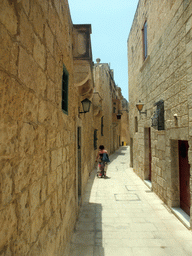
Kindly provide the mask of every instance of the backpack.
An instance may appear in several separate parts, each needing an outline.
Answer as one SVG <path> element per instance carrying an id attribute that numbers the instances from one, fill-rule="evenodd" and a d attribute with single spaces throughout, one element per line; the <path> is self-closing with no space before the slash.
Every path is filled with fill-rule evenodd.
<path id="1" fill-rule="evenodd" d="M 110 161 L 109 157 L 107 153 L 103 153 L 102 161 L 106 162 L 110 162 Z"/>

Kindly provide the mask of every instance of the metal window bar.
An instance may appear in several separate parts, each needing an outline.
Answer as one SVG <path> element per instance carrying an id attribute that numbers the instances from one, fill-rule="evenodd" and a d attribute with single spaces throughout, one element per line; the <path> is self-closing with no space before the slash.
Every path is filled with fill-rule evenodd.
<path id="1" fill-rule="evenodd" d="M 165 101 L 161 100 L 157 102 L 153 105 L 157 106 L 157 108 L 152 118 L 152 124 L 151 126 L 157 130 L 163 130 L 165 129 L 164 124 L 164 102 Z"/>
<path id="2" fill-rule="evenodd" d="M 159 105 L 158 104 L 157 108 L 159 112 L 158 119 L 158 130 L 164 130 L 164 103 L 163 103 Z"/>

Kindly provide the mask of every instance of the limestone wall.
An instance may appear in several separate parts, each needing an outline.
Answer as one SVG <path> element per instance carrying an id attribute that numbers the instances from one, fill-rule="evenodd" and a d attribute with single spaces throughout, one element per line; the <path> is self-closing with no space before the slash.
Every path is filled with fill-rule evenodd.
<path id="1" fill-rule="evenodd" d="M 94 68 L 95 78 L 95 91 L 99 92 L 99 94 L 102 99 L 102 116 L 95 118 L 95 125 L 98 129 L 98 146 L 100 145 L 104 145 L 106 149 L 107 149 L 109 154 L 111 153 L 111 149 L 112 139 L 111 140 L 112 134 L 112 96 L 111 94 L 109 85 L 111 80 L 109 72 L 108 64 L 95 64 Z M 101 119 L 103 116 L 103 134 L 101 134 Z"/>
<path id="2" fill-rule="evenodd" d="M 67 0 L 42 1 L 38 0 L 31 1 L 27 0 L 14 1 L 2 0 L 0 4 L 0 85 L 0 113 L 1 117 L 0 126 L 0 207 L 0 255 L 32 255 L 63 255 L 64 249 L 70 237 L 76 218 L 76 157 L 76 129 L 75 118 L 78 110 L 77 93 L 73 81 L 72 30 L 72 25 Z M 61 108 L 61 92 L 63 64 L 69 73 L 69 106 L 68 115 L 64 114 Z"/>
<path id="3" fill-rule="evenodd" d="M 121 110 L 124 110 L 120 113 L 122 113 L 121 120 L 121 142 L 127 144 L 125 145 L 130 145 L 130 141 L 129 128 L 129 116 L 128 107 L 128 103 L 125 98 L 124 100 L 123 98 L 122 103 Z"/>
<path id="4" fill-rule="evenodd" d="M 130 145 L 129 127 L 129 114 L 127 113 L 123 113 L 121 122 L 122 126 L 121 131 L 121 142 L 127 145 Z"/>
<path id="5" fill-rule="evenodd" d="M 172 166 L 172 162 L 176 161 L 171 153 L 175 141 L 182 140 L 188 140 L 189 146 L 189 150 L 188 155 L 190 164 L 192 164 L 192 155 L 191 110 L 192 106 L 191 103 L 192 95 L 191 76 L 192 66 L 191 57 L 192 49 L 191 44 L 192 22 L 192 2 L 185 0 L 163 1 L 152 1 L 140 0 L 138 6 L 128 39 L 129 100 L 130 135 L 133 140 L 133 166 L 135 170 L 141 178 L 145 178 L 144 170 L 145 160 L 145 145 L 144 128 L 151 127 L 151 135 L 152 163 L 152 182 L 153 190 L 170 206 L 174 206 L 175 202 L 174 195 L 179 193 L 179 186 L 178 182 L 173 183 L 174 178 Z M 156 108 L 153 104 L 164 99 L 165 130 L 159 132 L 153 128 L 151 126 L 151 119 Z M 143 47 L 142 28 L 147 19 L 147 33 L 148 55 L 147 59 L 143 60 Z M 145 105 L 143 110 L 147 110 L 147 115 L 143 114 L 139 115 L 136 104 L 139 100 L 143 101 Z M 138 121 L 138 132 L 135 128 L 136 117 Z M 178 207 L 179 199 L 176 203 Z M 177 118 L 173 117 L 177 114 Z"/>
<path id="6" fill-rule="evenodd" d="M 90 113 L 82 114 L 80 114 L 80 121 L 79 123 L 82 128 L 81 131 L 82 131 L 81 136 L 82 136 L 81 141 L 81 169 L 82 187 L 82 195 L 83 197 L 84 190 L 88 179 L 92 170 L 95 165 L 95 158 L 96 152 L 94 149 L 94 129 L 93 110 L 93 106 L 91 106 Z"/>
<path id="7" fill-rule="evenodd" d="M 98 147 L 101 143 L 108 150 L 109 154 L 113 152 L 118 149 L 121 143 L 121 120 L 118 121 L 116 116 L 121 108 L 120 99 L 121 101 L 122 96 L 120 88 L 116 86 L 113 77 L 113 73 L 108 64 L 106 63 L 101 63 L 94 64 L 94 67 L 95 92 L 98 92 L 102 100 L 102 112 L 99 117 L 95 117 L 94 122 L 95 128 L 98 129 Z M 101 134 L 101 117 L 103 117 L 103 134 Z M 115 104 L 116 112 L 113 114 L 114 102 Z M 126 118 L 124 121 L 127 122 Z"/>

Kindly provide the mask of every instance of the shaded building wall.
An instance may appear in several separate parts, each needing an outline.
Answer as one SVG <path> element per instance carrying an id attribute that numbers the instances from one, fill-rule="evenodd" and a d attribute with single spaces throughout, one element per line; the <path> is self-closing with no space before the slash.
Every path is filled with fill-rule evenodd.
<path id="1" fill-rule="evenodd" d="M 76 89 L 78 93 L 78 112 L 76 117 L 74 117 L 76 122 L 76 139 L 77 145 L 76 150 L 77 160 L 76 181 L 76 185 L 77 189 L 76 192 L 78 200 L 77 201 L 77 209 L 81 204 L 83 199 L 84 189 L 90 174 L 95 164 L 94 137 L 94 129 L 93 124 L 94 120 L 93 111 L 93 91 L 94 87 L 93 74 L 92 61 L 91 38 L 91 33 L 92 33 L 90 24 L 77 24 L 73 26 L 73 55 L 74 77 L 74 82 Z M 91 102 L 90 112 L 84 113 L 83 107 L 80 101 L 87 99 Z"/>
<path id="2" fill-rule="evenodd" d="M 88 128 L 92 125 L 88 119 L 90 115 L 78 119 L 78 108 L 80 101 L 79 93 L 74 83 L 74 73 L 72 43 L 73 25 L 71 19 L 67 1 L 9 1 L 5 0 L 0 2 L 0 40 L 1 44 L 0 59 L 0 95 L 1 99 L 0 106 L 1 119 L 0 124 L 0 156 L 1 169 L 0 179 L 0 255 L 63 255 L 75 223 L 78 212 L 77 206 L 78 198 L 76 185 L 77 181 L 77 127 L 80 121 L 85 128 L 84 138 L 92 136 L 86 142 L 89 146 L 84 145 L 85 156 L 82 165 L 84 178 L 83 187 L 88 176 L 93 161 L 89 161 L 94 151 L 89 150 L 92 146 L 90 142 L 94 131 Z M 63 65 L 69 73 L 68 110 L 68 115 L 61 110 Z"/>
<path id="3" fill-rule="evenodd" d="M 178 140 L 186 140 L 189 144 L 188 154 L 190 166 L 192 163 L 192 154 L 191 111 L 192 107 L 191 102 L 192 95 L 191 80 L 191 55 L 192 51 L 191 44 L 191 34 L 192 22 L 191 24 L 192 5 L 191 1 L 178 0 L 172 1 L 148 1 L 140 0 L 137 9 L 129 36 L 128 41 L 128 62 L 129 84 L 129 110 L 131 146 L 133 167 L 137 174 L 143 179 L 147 179 L 146 153 L 148 149 L 147 140 L 147 129 L 150 128 L 151 144 L 151 155 L 152 159 L 151 166 L 152 169 L 151 178 L 153 190 L 157 193 L 162 200 L 170 206 L 180 206 L 179 197 L 180 189 L 179 187 L 178 166 L 174 168 L 173 163 L 178 163 Z M 161 100 L 164 100 L 164 130 L 158 130 L 151 127 L 153 115 L 157 108 L 156 104 Z M 147 41 L 148 55 L 146 59 L 143 58 L 143 35 L 142 31 L 145 21 L 147 21 Z M 147 114 L 140 114 L 136 108 L 136 103 L 140 100 L 145 103 L 143 111 L 147 110 Z M 171 153 L 176 146 L 175 157 Z"/>
<path id="4" fill-rule="evenodd" d="M 121 125 L 122 121 L 117 119 L 117 115 L 121 107 L 121 102 L 122 96 L 120 88 L 116 86 L 113 76 L 113 72 L 107 63 L 100 63 L 100 59 L 97 59 L 98 63 L 94 64 L 94 68 L 95 94 L 98 93 L 101 100 L 100 104 L 101 108 L 99 114 L 94 118 L 95 122 L 95 126 L 98 131 L 98 145 L 103 144 L 110 154 L 117 150 L 121 144 Z M 97 95 L 98 101 L 99 99 Z M 103 121 L 103 126 L 102 124 Z"/>
<path id="5" fill-rule="evenodd" d="M 113 152 L 114 152 L 118 149 L 121 144 L 121 129 L 122 121 L 120 113 L 121 107 L 122 109 L 121 102 L 122 96 L 119 90 L 113 92 L 113 97 L 112 101 L 113 107 L 112 119 L 113 125 Z M 117 116 L 120 115 L 119 118 L 119 120 Z"/>
<path id="6" fill-rule="evenodd" d="M 85 117 L 80 117 L 82 121 L 81 125 L 80 125 L 82 129 L 82 136 L 81 140 L 82 144 L 81 159 L 81 164 L 82 192 L 81 191 L 82 197 L 82 201 L 85 187 L 87 183 L 87 181 L 93 168 L 95 165 L 95 155 L 94 144 L 94 140 L 93 113 L 93 108 L 91 107 L 90 113 L 82 114 Z"/>
<path id="7" fill-rule="evenodd" d="M 107 64 L 98 63 L 94 65 L 94 70 L 95 88 L 95 92 L 98 92 L 102 100 L 102 112 L 99 117 L 95 117 L 95 127 L 97 127 L 98 131 L 98 148 L 99 146 L 100 145 L 104 145 L 110 155 L 111 151 L 112 137 L 112 95 L 110 91 L 110 82 L 111 78 L 110 76 L 108 64 Z M 103 127 L 101 127 L 102 123 L 102 118 L 103 120 Z"/>
<path id="8" fill-rule="evenodd" d="M 122 145 L 127 144 L 125 145 L 130 145 L 130 141 L 129 128 L 129 116 L 128 107 L 128 103 L 125 98 L 124 100 L 123 98 L 122 102 L 121 113 L 122 113 L 121 120 L 121 139 Z"/>
<path id="9" fill-rule="evenodd" d="M 122 118 L 122 122 L 121 120 L 122 125 L 121 132 L 121 141 L 124 146 L 124 144 L 126 145 L 130 145 L 129 127 L 129 114 L 127 113 L 123 113 Z"/>

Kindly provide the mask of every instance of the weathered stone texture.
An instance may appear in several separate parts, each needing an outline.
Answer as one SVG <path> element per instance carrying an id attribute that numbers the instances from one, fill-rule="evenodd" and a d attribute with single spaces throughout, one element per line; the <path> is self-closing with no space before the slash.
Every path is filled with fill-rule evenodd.
<path id="1" fill-rule="evenodd" d="M 17 233 L 17 222 L 16 211 L 16 207 L 15 203 L 12 203 L 2 209 L 1 211 L 0 209 L 0 223 L 1 225 L 0 236 L 1 237 L 0 244 L 1 249 L 7 242 L 7 241 L 11 239 L 11 237 L 15 236 Z"/>
<path id="2" fill-rule="evenodd" d="M 179 185 L 173 187 L 173 179 L 172 174 L 173 170 L 169 163 L 176 160 L 171 151 L 172 140 L 187 140 L 189 144 L 189 152 L 188 150 L 189 164 L 192 161 L 191 156 L 191 101 L 192 92 L 191 81 L 191 71 L 192 63 L 191 54 L 192 50 L 191 41 L 191 37 L 192 25 L 191 21 L 192 13 L 192 2 L 181 0 L 162 2 L 140 0 L 138 6 L 129 36 L 128 41 L 129 97 L 129 102 L 130 136 L 133 140 L 133 146 L 132 150 L 133 156 L 133 166 L 138 175 L 143 178 L 145 155 L 144 136 L 141 127 L 150 127 L 151 125 L 151 118 L 156 108 L 153 104 L 160 100 L 164 100 L 164 105 L 165 131 L 158 131 L 151 127 L 152 174 L 152 180 L 153 190 L 159 195 L 162 200 L 170 205 L 172 200 L 173 204 L 179 203 L 179 199 L 169 195 L 169 190 L 172 186 L 172 193 L 179 194 Z M 148 57 L 143 61 L 143 44 L 142 31 L 144 23 L 147 19 L 147 37 Z M 136 104 L 140 100 L 144 102 L 144 110 L 147 110 L 147 115 L 139 115 Z M 138 132 L 135 131 L 135 117 L 138 117 Z"/>
<path id="3" fill-rule="evenodd" d="M 11 37 L 8 32 L 0 22 L 0 39 L 1 43 L 0 50 L 0 64 L 4 69 L 8 71 L 12 74 L 16 75 L 17 74 L 18 66 L 17 67 L 18 54 L 19 48 L 17 43 L 12 41 Z"/>
<path id="4" fill-rule="evenodd" d="M 30 199 L 29 191 L 27 190 L 19 196 L 17 200 L 17 208 L 20 218 L 18 223 L 20 231 L 25 231 L 25 229 L 30 219 L 30 206 L 29 197 Z"/>
<path id="5" fill-rule="evenodd" d="M 124 129 L 128 128 L 128 120 L 126 112 L 122 112 L 122 119 L 117 121 L 117 115 L 119 111 L 123 109 L 122 105 L 123 97 L 121 93 L 121 89 L 116 86 L 113 75 L 113 69 L 112 71 L 107 63 L 101 63 L 99 62 L 94 65 L 94 70 L 95 90 L 93 98 L 93 105 L 95 117 L 94 124 L 95 129 L 98 129 L 98 145 L 104 145 L 107 150 L 109 154 L 115 151 L 121 145 L 123 140 L 128 143 L 128 135 L 127 137 L 128 130 L 123 133 L 123 127 Z M 101 118 L 103 118 L 103 126 L 101 129 Z M 115 112 L 113 111 L 115 107 Z M 103 132 L 100 130 L 103 129 Z"/>
<path id="6" fill-rule="evenodd" d="M 34 36 L 34 41 L 33 56 L 36 61 L 44 71 L 45 67 L 45 57 L 46 59 L 45 50 L 45 46 L 41 43 L 40 39 L 36 36 Z"/>
<path id="7" fill-rule="evenodd" d="M 73 77 L 72 32 L 73 25 L 71 20 L 67 1 L 31 1 L 25 0 L 13 1 L 3 0 L 0 4 L 0 39 L 1 43 L 0 50 L 0 145 L 0 165 L 1 169 L 0 178 L 0 255 L 6 256 L 10 255 L 57 255 L 64 253 L 65 248 L 75 224 L 77 212 L 77 202 L 75 182 L 76 172 L 76 160 L 75 156 L 76 140 L 76 118 L 78 111 L 78 99 L 77 90 L 74 86 Z M 68 116 L 61 111 L 61 92 L 63 68 L 63 63 L 69 73 L 69 109 Z M 93 161 L 87 165 L 86 180 L 93 165 Z M 87 155 L 86 162 L 91 154 L 93 142 L 91 141 L 90 149 Z M 92 130 L 88 132 L 92 137 Z"/>
<path id="8" fill-rule="evenodd" d="M 90 35 L 91 31 L 91 25 L 73 25 L 67 0 L 20 0 L 14 1 L 2 0 L 0 6 L 0 33 L 0 148 L 0 228 L 0 255 L 6 256 L 21 255 L 27 255 L 31 256 L 38 255 L 65 255 L 65 251 L 75 224 L 85 187 L 86 183 L 95 164 L 96 151 L 93 144 L 95 128 L 101 129 L 100 118 L 95 119 L 93 103 L 89 113 L 79 114 L 82 110 L 81 101 L 86 98 L 93 100 L 93 84 L 92 59 Z M 118 148 L 121 134 L 120 125 L 115 118 L 117 113 L 112 114 L 112 99 L 122 99 L 120 88 L 116 87 L 113 80 L 112 96 L 109 87 L 109 80 L 107 76 L 107 87 L 103 90 L 105 122 L 104 136 L 99 135 L 100 144 L 105 144 L 110 153 Z M 62 112 L 62 79 L 64 66 L 69 74 L 68 85 L 68 113 Z M 78 139 L 77 129 L 81 127 L 81 145 L 77 145 Z M 83 51 L 85 55 L 79 54 L 78 50 Z"/>
<path id="9" fill-rule="evenodd" d="M 0 9 L 4 11 L 1 11 L 0 18 L 1 23 L 4 24 L 4 25 L 9 32 L 13 35 L 15 35 L 17 32 L 17 28 L 18 18 L 16 14 L 16 10 L 15 7 L 14 2 L 10 2 L 5 0 L 2 0 L 0 4 Z"/>
<path id="10" fill-rule="evenodd" d="M 52 55 L 53 55 L 54 45 L 54 35 L 53 35 L 51 30 L 47 24 L 45 26 L 45 35 L 46 45 Z"/>
<path id="11" fill-rule="evenodd" d="M 32 24 L 29 21 L 27 16 L 23 10 L 22 9 L 20 16 L 20 35 L 18 35 L 18 39 L 23 46 L 24 46 L 31 54 L 33 50 L 34 40 L 34 36 Z"/>
<path id="12" fill-rule="evenodd" d="M 33 26 L 35 32 L 42 40 L 44 33 L 44 27 L 46 22 L 45 15 L 47 14 L 43 13 L 43 12 L 40 6 L 37 1 L 32 1 L 31 3 L 30 1 L 30 6 L 29 19 Z"/>

